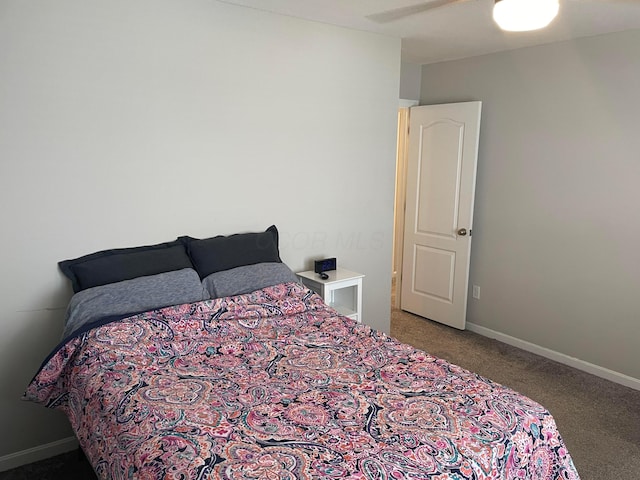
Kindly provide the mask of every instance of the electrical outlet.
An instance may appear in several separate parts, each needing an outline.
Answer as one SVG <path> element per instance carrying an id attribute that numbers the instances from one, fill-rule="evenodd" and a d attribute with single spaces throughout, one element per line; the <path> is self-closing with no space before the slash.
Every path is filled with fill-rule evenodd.
<path id="1" fill-rule="evenodd" d="M 478 299 L 480 299 L 480 286 L 476 285 L 473 285 L 472 294 L 473 298 Z"/>

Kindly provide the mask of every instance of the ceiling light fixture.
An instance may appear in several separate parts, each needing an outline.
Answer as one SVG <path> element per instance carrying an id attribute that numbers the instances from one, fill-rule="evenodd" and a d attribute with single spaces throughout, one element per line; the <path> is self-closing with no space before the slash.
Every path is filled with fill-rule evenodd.
<path id="1" fill-rule="evenodd" d="M 558 0 L 495 0 L 493 12 L 493 18 L 500 28 L 507 31 L 528 31 L 540 29 L 546 27 L 557 15 L 559 8 Z"/>

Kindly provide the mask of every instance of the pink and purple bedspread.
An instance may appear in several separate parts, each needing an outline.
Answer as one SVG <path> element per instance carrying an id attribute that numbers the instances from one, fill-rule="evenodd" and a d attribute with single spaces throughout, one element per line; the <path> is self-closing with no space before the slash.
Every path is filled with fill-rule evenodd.
<path id="1" fill-rule="evenodd" d="M 539 404 L 511 390 L 341 316 L 303 286 L 291 282 L 264 289 L 254 293 L 167 308 L 100 325 L 68 340 L 50 357 L 29 386 L 24 398 L 65 411 L 84 451 L 101 479 L 304 479 L 308 478 L 397 479 L 579 479 L 550 413 Z"/>

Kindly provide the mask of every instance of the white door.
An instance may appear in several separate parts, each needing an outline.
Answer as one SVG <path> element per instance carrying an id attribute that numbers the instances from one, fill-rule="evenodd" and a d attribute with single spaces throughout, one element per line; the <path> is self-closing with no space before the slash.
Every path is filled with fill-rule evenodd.
<path id="1" fill-rule="evenodd" d="M 460 103 L 414 107 L 410 111 L 409 150 L 407 171 L 405 225 L 401 296 L 401 309 L 459 329 L 465 329 L 474 198 L 481 111 L 481 102 Z"/>

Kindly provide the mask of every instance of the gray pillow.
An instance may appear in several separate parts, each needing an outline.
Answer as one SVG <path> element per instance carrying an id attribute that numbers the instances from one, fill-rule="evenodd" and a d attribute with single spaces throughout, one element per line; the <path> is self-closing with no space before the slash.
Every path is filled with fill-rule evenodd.
<path id="1" fill-rule="evenodd" d="M 242 294 L 252 292 L 270 286 L 290 282 L 298 282 L 298 278 L 289 268 L 286 264 L 277 262 L 265 262 L 252 265 L 247 265 L 213 273 L 206 277 L 202 282 L 212 298 L 218 298 Z"/>
<path id="2" fill-rule="evenodd" d="M 74 294 L 67 309 L 67 317 L 63 335 L 63 339 L 82 326 L 108 316 L 123 316 L 160 308 L 168 306 L 195 302 L 209 299 L 208 293 L 202 284 L 198 274 L 194 269 L 188 268 L 180 270 L 140 277 L 115 283 L 89 288 Z"/>

